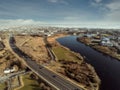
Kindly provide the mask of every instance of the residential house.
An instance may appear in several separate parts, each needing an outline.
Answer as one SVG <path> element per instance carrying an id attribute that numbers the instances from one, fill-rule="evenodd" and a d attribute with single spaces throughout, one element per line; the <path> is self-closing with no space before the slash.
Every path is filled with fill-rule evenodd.
<path id="1" fill-rule="evenodd" d="M 7 74 L 11 73 L 15 71 L 15 68 L 6 68 L 4 71 L 5 74 Z"/>
<path id="2" fill-rule="evenodd" d="M 104 37 L 103 39 L 102 37 L 100 44 L 104 46 L 113 46 L 113 44 L 110 40 L 109 38 Z"/>

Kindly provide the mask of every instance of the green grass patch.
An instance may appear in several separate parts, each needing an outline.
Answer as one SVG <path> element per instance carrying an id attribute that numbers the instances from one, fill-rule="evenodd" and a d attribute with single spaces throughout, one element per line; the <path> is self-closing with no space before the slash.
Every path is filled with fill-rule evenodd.
<path id="1" fill-rule="evenodd" d="M 59 60 L 63 60 L 76 61 L 77 60 L 78 62 L 79 59 L 75 54 L 68 50 L 66 50 L 66 49 L 59 46 L 54 47 L 52 48 L 54 52 L 58 59 Z"/>
<path id="2" fill-rule="evenodd" d="M 54 47 L 53 50 L 56 55 L 57 56 L 59 60 L 66 59 L 67 58 L 65 54 L 66 53 L 68 52 L 66 51 L 60 47 L 56 46 L 58 47 Z"/>
<path id="3" fill-rule="evenodd" d="M 6 87 L 5 83 L 1 83 L 0 86 L 0 90 L 4 90 Z"/>
<path id="4" fill-rule="evenodd" d="M 22 79 L 24 83 L 24 87 L 23 87 L 18 90 L 42 90 L 40 87 L 38 82 L 37 81 L 30 78 L 29 74 L 22 76 L 23 78 Z"/>

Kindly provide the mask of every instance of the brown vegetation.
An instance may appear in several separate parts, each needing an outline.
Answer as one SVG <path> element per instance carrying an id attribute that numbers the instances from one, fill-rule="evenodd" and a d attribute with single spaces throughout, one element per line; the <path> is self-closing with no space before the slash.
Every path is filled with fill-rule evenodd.
<path id="1" fill-rule="evenodd" d="M 91 90 L 95 89 L 95 88 L 99 87 L 98 84 L 100 82 L 93 68 L 83 61 L 81 64 L 77 63 L 78 62 L 68 61 L 63 60 L 61 61 L 62 65 L 62 68 L 64 68 L 64 71 L 60 72 L 61 73 L 77 82 L 83 85 L 84 85 L 85 88 Z"/>
<path id="2" fill-rule="evenodd" d="M 16 67 L 15 65 L 17 65 L 18 70 L 19 69 L 25 68 L 25 66 L 20 62 L 21 61 L 17 59 L 9 50 L 5 50 L 3 54 L 2 52 L 2 57 L 0 59 L 0 67 L 3 73 L 3 70 L 6 68 L 12 67 L 10 66 L 15 66 Z"/>
<path id="3" fill-rule="evenodd" d="M 113 57 L 116 57 L 117 53 L 117 49 L 113 47 L 109 47 L 97 45 L 95 45 L 91 47 L 99 51 L 104 53 Z"/>
<path id="4" fill-rule="evenodd" d="M 36 60 L 37 63 L 41 63 L 41 64 L 46 62 L 50 59 L 48 55 L 48 53 L 46 49 L 45 44 L 42 37 L 36 36 L 38 37 L 28 36 L 17 36 L 15 37 L 16 43 L 16 45 L 24 52 L 28 55 L 35 60 Z"/>
<path id="5" fill-rule="evenodd" d="M 81 38 L 77 38 L 78 41 L 83 42 L 88 45 L 91 44 L 91 39 L 87 37 L 83 37 Z"/>
<path id="6" fill-rule="evenodd" d="M 17 72 L 20 68 L 21 69 L 26 68 L 18 58 L 16 58 L 14 54 L 9 50 L 9 46 L 7 42 L 8 41 L 8 37 L 6 35 L 2 35 L 1 38 L 2 39 L 0 44 L 2 44 L 0 46 L 2 46 L 2 50 L 0 52 L 0 74 L 3 75 L 4 73 L 3 72 L 6 68 L 15 67 Z"/>
<path id="7" fill-rule="evenodd" d="M 53 46 L 56 46 L 57 44 L 57 43 L 56 39 L 61 37 L 68 36 L 67 34 L 57 34 L 53 36 L 52 36 L 47 39 L 49 43 Z"/>

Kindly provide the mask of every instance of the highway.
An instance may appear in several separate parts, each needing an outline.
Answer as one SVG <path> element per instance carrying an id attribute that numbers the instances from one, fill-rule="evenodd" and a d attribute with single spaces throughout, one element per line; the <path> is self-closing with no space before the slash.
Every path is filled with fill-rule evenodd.
<path id="1" fill-rule="evenodd" d="M 39 78 L 41 78 L 56 89 L 59 90 L 84 90 L 82 89 L 78 86 L 74 84 L 67 80 L 66 80 L 60 76 L 49 70 L 43 66 L 41 65 L 39 65 L 27 55 L 20 50 L 14 43 L 14 37 L 10 37 L 9 40 L 10 47 L 11 47 L 12 49 L 19 57 L 23 58 L 26 63 L 27 66 L 35 73 L 39 76 L 41 77 Z"/>

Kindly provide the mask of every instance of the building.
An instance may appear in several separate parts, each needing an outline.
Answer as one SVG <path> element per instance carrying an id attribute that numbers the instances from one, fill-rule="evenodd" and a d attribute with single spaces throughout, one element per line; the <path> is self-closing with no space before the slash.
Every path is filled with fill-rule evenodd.
<path id="1" fill-rule="evenodd" d="M 110 40 L 109 38 L 104 38 L 106 37 L 102 38 L 100 44 L 104 46 L 113 46 L 113 44 Z"/>
<path id="2" fill-rule="evenodd" d="M 4 71 L 5 74 L 7 74 L 11 73 L 15 71 L 15 68 L 6 68 Z"/>
<path id="3" fill-rule="evenodd" d="M 92 34 L 84 34 L 84 38 L 85 37 L 91 38 L 92 36 Z"/>

